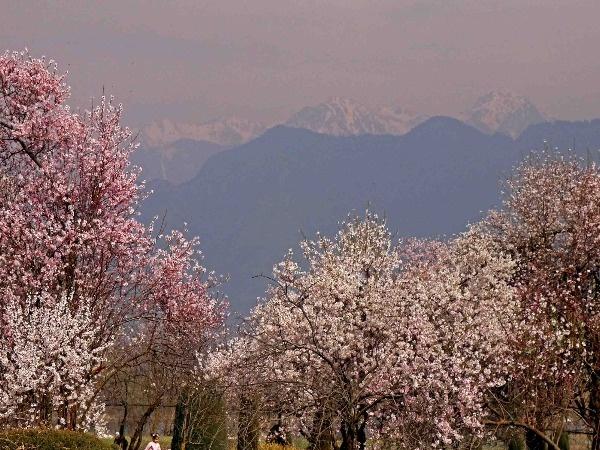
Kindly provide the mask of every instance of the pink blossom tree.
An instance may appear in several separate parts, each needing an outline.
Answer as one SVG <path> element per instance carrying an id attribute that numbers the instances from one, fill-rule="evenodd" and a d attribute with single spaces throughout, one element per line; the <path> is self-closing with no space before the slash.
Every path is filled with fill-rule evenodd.
<path id="1" fill-rule="evenodd" d="M 508 284 L 514 263 L 489 241 L 476 234 L 462 236 L 450 244 L 426 243 L 411 246 L 408 260 L 401 260 L 401 247 L 394 245 L 384 222 L 369 212 L 364 219 L 353 219 L 344 224 L 334 240 L 320 236 L 314 241 L 306 240 L 300 243 L 306 260 L 306 270 L 290 255 L 274 269 L 273 285 L 268 289 L 266 299 L 254 309 L 240 336 L 226 349 L 212 356 L 207 364 L 212 373 L 221 374 L 230 384 L 246 393 L 253 387 L 276 410 L 295 418 L 296 427 L 319 425 L 339 432 L 342 438 L 340 450 L 365 448 L 367 434 L 396 441 L 403 446 L 438 447 L 461 441 L 467 433 L 482 433 L 485 389 L 504 384 L 506 363 L 510 356 L 509 339 L 516 312 L 513 290 Z"/>
<path id="2" fill-rule="evenodd" d="M 152 226 L 146 227 L 136 217 L 138 204 L 144 197 L 143 186 L 138 183 L 138 170 L 129 165 L 129 158 L 134 149 L 129 130 L 120 126 L 121 108 L 103 97 L 93 109 L 80 115 L 72 113 L 66 103 L 69 90 L 54 63 L 32 58 L 24 52 L 0 55 L 0 177 L 3 183 L 0 198 L 0 286 L 2 325 L 0 336 L 7 352 L 17 344 L 17 323 L 7 317 L 19 308 L 51 308 L 68 298 L 69 318 L 87 317 L 93 324 L 93 338 L 87 340 L 88 352 L 98 357 L 87 370 L 81 381 L 92 385 L 99 375 L 110 376 L 111 365 L 104 358 L 115 345 L 127 345 L 129 335 L 155 329 L 144 324 L 159 323 L 165 336 L 161 341 L 182 342 L 182 336 L 199 348 L 206 341 L 213 329 L 223 321 L 223 309 L 208 295 L 209 284 L 198 261 L 197 240 L 187 240 L 183 234 L 176 232 L 161 240 L 154 236 Z M 59 408 L 45 392 L 32 389 L 24 398 L 37 407 L 30 418 L 31 423 L 47 423 L 56 415 L 70 428 L 77 428 L 89 410 L 76 396 L 71 396 L 66 407 Z M 11 376 L 11 366 L 2 364 L 0 374 L 3 379 Z M 74 371 L 78 365 L 87 367 L 85 362 L 74 358 L 68 362 Z M 136 354 L 124 352 L 129 359 L 136 359 Z"/>
<path id="3" fill-rule="evenodd" d="M 588 425 L 593 434 L 592 450 L 600 450 L 600 173 L 595 165 L 585 166 L 576 158 L 542 154 L 531 158 L 522 164 L 508 184 L 509 192 L 501 210 L 492 212 L 482 225 L 484 231 L 518 262 L 513 284 L 518 288 L 520 302 L 524 311 L 521 335 L 520 355 L 513 376 L 513 389 L 499 398 L 497 413 L 506 422 L 524 422 L 539 429 L 562 427 L 569 407 Z M 515 402 L 518 407 L 510 409 Z"/>

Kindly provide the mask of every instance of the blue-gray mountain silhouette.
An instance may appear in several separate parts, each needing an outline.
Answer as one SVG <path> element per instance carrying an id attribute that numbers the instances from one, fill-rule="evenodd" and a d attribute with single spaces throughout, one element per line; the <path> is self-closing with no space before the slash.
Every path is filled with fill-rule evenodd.
<path id="1" fill-rule="evenodd" d="M 227 148 L 218 144 L 212 142 L 187 139 L 180 139 L 175 142 L 154 147 L 145 145 L 140 148 L 133 154 L 132 161 L 136 165 L 143 168 L 142 178 L 148 181 L 160 179 L 169 180 L 175 184 L 179 184 L 189 180 L 197 174 L 198 170 L 206 161 L 211 156 Z"/>
<path id="2" fill-rule="evenodd" d="M 500 182 L 509 176 L 515 164 L 531 150 L 542 148 L 546 139 L 550 146 L 571 147 L 574 141 L 584 156 L 587 149 L 596 154 L 600 144 L 600 120 L 588 122 L 553 122 L 531 126 L 516 140 L 501 134 L 487 135 L 457 120 L 445 117 L 436 117 L 428 120 L 403 136 L 375 136 L 335 137 L 282 126 L 272 128 L 250 143 L 214 154 L 192 180 L 179 186 L 162 182 L 153 186 L 156 193 L 145 202 L 144 217 L 166 214 L 166 225 L 178 227 L 187 221 L 190 233 L 200 237 L 206 265 L 220 273 L 230 275 L 231 279 L 224 287 L 234 310 L 246 313 L 264 291 L 267 281 L 254 275 L 271 273 L 273 264 L 281 260 L 289 248 L 296 249 L 302 233 L 310 237 L 318 230 L 326 234 L 335 233 L 339 222 L 351 211 L 361 212 L 368 208 L 386 216 L 390 228 L 399 236 L 442 237 L 463 231 L 469 222 L 476 221 L 490 208 L 499 204 Z"/>

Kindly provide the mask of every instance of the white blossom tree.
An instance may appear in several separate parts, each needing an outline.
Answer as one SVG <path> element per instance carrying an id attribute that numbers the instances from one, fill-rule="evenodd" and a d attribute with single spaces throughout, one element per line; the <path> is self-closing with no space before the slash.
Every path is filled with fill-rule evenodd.
<path id="1" fill-rule="evenodd" d="M 273 281 L 265 300 L 254 309 L 247 323 L 228 348 L 212 356 L 208 363 L 211 371 L 225 376 L 229 383 L 245 392 L 253 386 L 279 411 L 295 417 L 299 428 L 319 423 L 332 431 L 340 430 L 342 450 L 365 448 L 367 433 L 417 447 L 438 447 L 461 440 L 466 433 L 481 433 L 483 426 L 483 395 L 486 388 L 503 384 L 507 361 L 510 357 L 509 341 L 516 313 L 513 289 L 508 284 L 514 263 L 481 235 L 468 234 L 447 245 L 438 243 L 418 243 L 403 247 L 394 244 L 384 222 L 369 212 L 364 219 L 356 218 L 344 223 L 334 240 L 319 236 L 315 241 L 305 240 L 301 244 L 306 263 L 306 270 L 289 255 L 275 267 Z M 401 259 L 402 249 L 407 259 Z"/>
<path id="2" fill-rule="evenodd" d="M 38 295 L 29 298 L 22 304 L 12 302 L 6 306 L 4 318 L 9 334 L 6 339 L 0 340 L 0 371 L 3 375 L 0 379 L 0 419 L 10 419 L 12 423 L 21 426 L 30 426 L 36 424 L 40 407 L 44 409 L 58 408 L 67 409 L 76 404 L 94 408 L 93 401 L 94 386 L 90 374 L 102 361 L 106 344 L 98 346 L 96 342 L 99 333 L 95 322 L 85 301 L 81 302 L 76 313 L 70 306 L 70 299 L 65 295 L 55 302 L 49 295 Z"/>
<path id="3" fill-rule="evenodd" d="M 546 430 L 561 430 L 570 410 L 592 430 L 592 449 L 600 450 L 600 173 L 595 165 L 586 165 L 574 157 L 543 153 L 531 157 L 521 164 L 508 184 L 508 192 L 501 209 L 494 211 L 476 228 L 490 237 L 518 263 L 512 283 L 517 288 L 522 314 L 511 382 L 494 397 L 495 414 L 498 422 L 510 425 L 519 425 L 540 436 Z"/>

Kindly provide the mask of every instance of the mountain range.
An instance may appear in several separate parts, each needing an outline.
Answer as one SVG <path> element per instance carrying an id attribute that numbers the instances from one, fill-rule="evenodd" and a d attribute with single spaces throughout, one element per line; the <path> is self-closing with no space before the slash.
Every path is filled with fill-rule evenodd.
<path id="1" fill-rule="evenodd" d="M 149 147 L 157 147 L 171 144 L 176 141 L 182 139 L 206 141 L 218 144 L 222 146 L 229 146 L 238 145 L 246 142 L 264 132 L 267 127 L 265 124 L 235 117 L 218 119 L 196 124 L 190 123 L 173 122 L 167 119 L 149 124 L 141 129 L 141 140 L 143 145 Z"/>
<path id="2" fill-rule="evenodd" d="M 230 118 L 197 124 L 172 122 L 168 120 L 154 123 L 142 128 L 140 133 L 142 146 L 134 161 L 144 169 L 144 177 L 149 180 L 157 178 L 179 183 L 189 180 L 212 154 L 247 142 L 263 133 L 268 128 L 265 124 L 237 118 Z M 335 97 L 323 103 L 301 109 L 284 122 L 286 126 L 305 129 L 319 133 L 337 136 L 352 136 L 365 134 L 380 135 L 403 135 L 426 120 L 427 116 L 417 114 L 399 107 L 385 107 L 373 109 L 349 99 Z M 500 133 L 515 138 L 530 125 L 542 122 L 546 119 L 528 99 L 507 91 L 496 91 L 487 94 L 478 99 L 471 109 L 460 115 L 460 119 L 486 133 Z"/>
<path id="3" fill-rule="evenodd" d="M 221 288 L 229 297 L 234 310 L 246 313 L 264 291 L 267 279 L 255 275 L 270 274 L 273 265 L 282 258 L 290 247 L 296 249 L 302 234 L 312 237 L 317 230 L 327 234 L 335 232 L 339 222 L 351 211 L 360 212 L 370 208 L 386 216 L 390 227 L 398 236 L 443 237 L 462 231 L 468 223 L 477 220 L 489 209 L 500 203 L 500 182 L 509 176 L 514 165 L 532 150 L 545 147 L 566 149 L 574 146 L 582 156 L 596 158 L 600 145 L 600 120 L 576 122 L 553 121 L 528 126 L 516 139 L 500 133 L 488 134 L 471 125 L 449 117 L 432 117 L 400 136 L 367 134 L 352 136 L 335 136 L 287 126 L 275 126 L 249 142 L 213 153 L 193 178 L 178 185 L 160 179 L 150 184 L 155 192 L 143 205 L 143 217 L 147 220 L 156 215 L 166 216 L 166 227 L 179 227 L 186 221 L 190 234 L 200 236 L 206 265 L 218 273 L 230 275 L 230 281 Z"/>
<path id="4" fill-rule="evenodd" d="M 399 108 L 386 107 L 377 110 L 373 110 L 349 99 L 334 97 L 328 101 L 315 106 L 305 107 L 291 117 L 285 122 L 287 126 L 306 129 L 320 133 L 338 136 L 348 136 L 364 134 L 373 134 L 378 135 L 385 134 L 402 135 L 427 118 Z"/>

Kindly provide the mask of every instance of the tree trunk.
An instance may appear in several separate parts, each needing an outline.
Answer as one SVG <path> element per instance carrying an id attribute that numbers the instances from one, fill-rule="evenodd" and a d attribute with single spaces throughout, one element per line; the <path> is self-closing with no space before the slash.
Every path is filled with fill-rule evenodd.
<path id="1" fill-rule="evenodd" d="M 525 440 L 528 450 L 546 450 L 546 443 L 534 432 L 530 430 L 526 430 L 525 435 Z"/>
<path id="2" fill-rule="evenodd" d="M 143 436 L 143 430 L 148 420 L 152 414 L 160 404 L 162 396 L 157 399 L 150 405 L 149 405 L 144 413 L 138 421 L 134 432 L 132 436 L 130 446 L 130 450 L 139 450 Z"/>
<path id="3" fill-rule="evenodd" d="M 187 407 L 186 408 L 187 400 L 187 396 L 182 393 L 179 397 L 176 405 L 175 412 L 174 422 L 173 427 L 173 434 L 171 444 L 171 450 L 182 450 L 185 448 L 184 437 L 184 429 L 185 427 Z"/>
<path id="4" fill-rule="evenodd" d="M 70 430 L 75 430 L 77 426 L 77 420 L 78 406 L 79 405 L 76 404 L 69 406 L 67 410 L 67 421 L 66 428 Z"/>
<path id="5" fill-rule="evenodd" d="M 238 420 L 237 446 L 237 450 L 258 450 L 260 428 L 259 413 L 256 401 L 248 397 L 245 396 L 240 399 L 240 408 Z"/>
<path id="6" fill-rule="evenodd" d="M 43 394 L 40 401 L 40 422 L 45 426 L 49 426 L 52 419 L 52 415 L 53 409 L 52 401 L 50 395 L 46 394 Z"/>
<path id="7" fill-rule="evenodd" d="M 591 380 L 589 404 L 589 410 L 590 424 L 592 428 L 592 437 L 591 450 L 600 450 L 600 373 L 596 372 L 592 372 L 591 376 Z"/>
<path id="8" fill-rule="evenodd" d="M 343 421 L 340 429 L 342 440 L 340 450 L 358 450 L 357 428 L 354 424 Z"/>
<path id="9" fill-rule="evenodd" d="M 123 414 L 119 427 L 119 435 L 123 438 L 125 438 L 125 430 L 126 422 L 128 415 L 128 402 L 124 400 L 123 404 L 124 410 L 123 409 Z"/>
<path id="10" fill-rule="evenodd" d="M 67 427 L 67 412 L 68 408 L 66 405 L 62 404 L 57 408 L 57 411 L 58 427 L 63 429 Z"/>
<path id="11" fill-rule="evenodd" d="M 560 434 L 558 445 L 561 450 L 570 450 L 570 440 L 569 433 L 564 431 Z"/>
<path id="12" fill-rule="evenodd" d="M 358 429 L 357 438 L 359 446 L 359 450 L 365 450 L 367 438 L 366 433 L 366 420 L 365 420 Z"/>
<path id="13" fill-rule="evenodd" d="M 309 450 L 334 450 L 334 439 L 331 421 L 328 412 L 319 409 L 315 414 L 309 436 L 307 436 L 309 443 Z"/>

